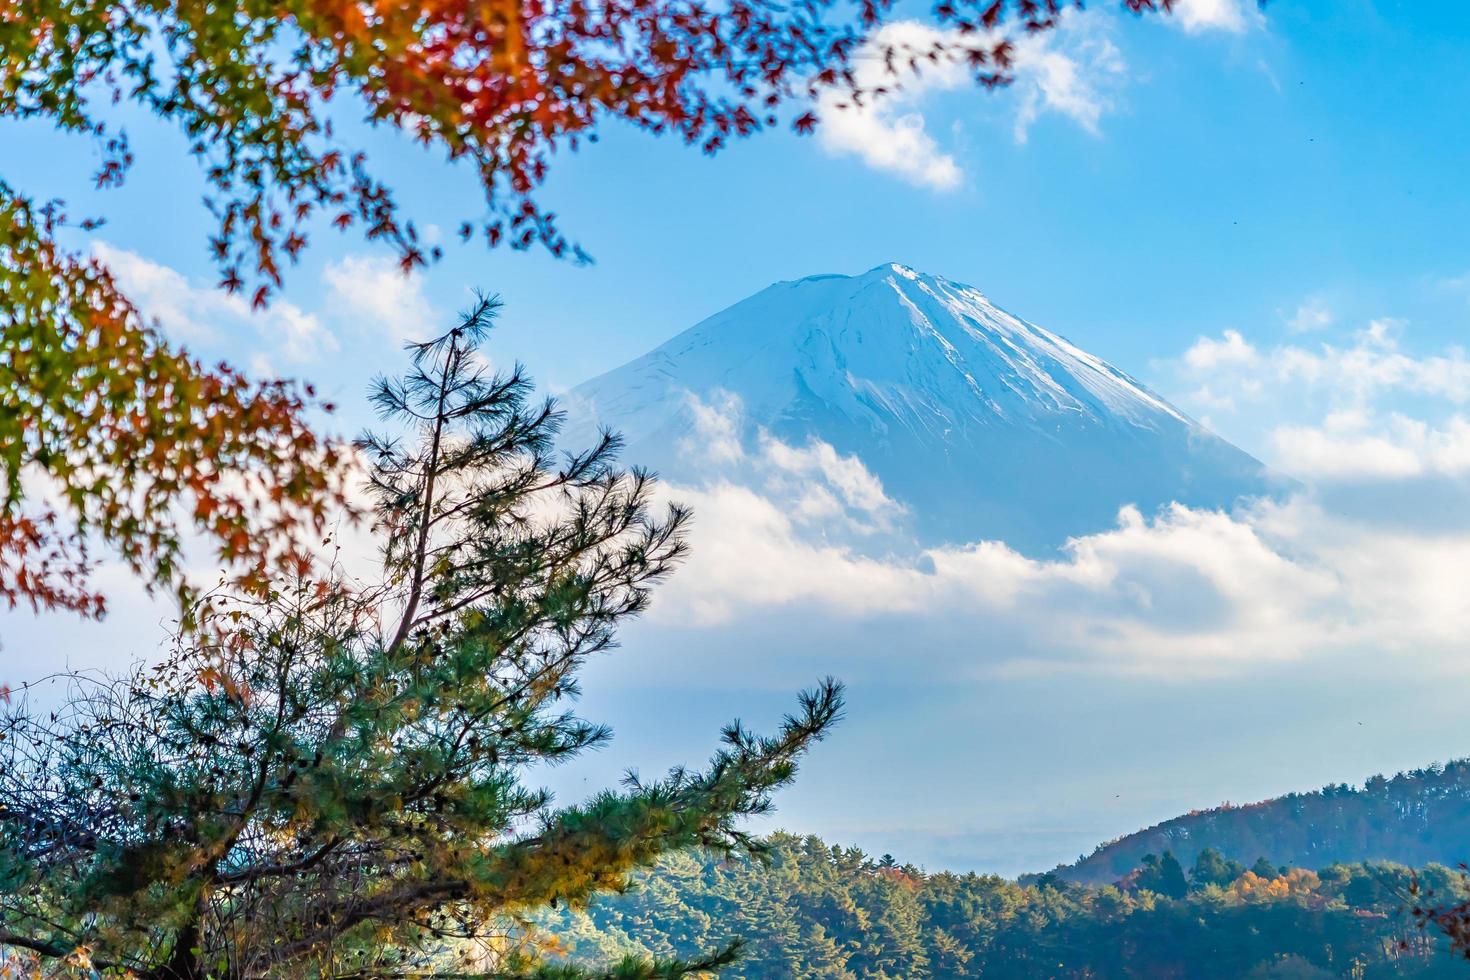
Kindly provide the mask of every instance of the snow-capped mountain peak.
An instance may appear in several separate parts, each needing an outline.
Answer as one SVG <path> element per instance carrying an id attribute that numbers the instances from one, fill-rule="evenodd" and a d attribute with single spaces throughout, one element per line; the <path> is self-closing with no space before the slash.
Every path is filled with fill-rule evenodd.
<path id="1" fill-rule="evenodd" d="M 575 389 L 569 402 L 574 428 L 604 425 L 625 433 L 631 460 L 653 463 L 675 478 L 688 478 L 692 463 L 675 451 L 692 430 L 691 400 L 729 392 L 743 407 L 743 425 L 798 442 L 818 439 L 859 458 L 908 506 L 923 537 L 955 540 L 997 536 L 1028 550 L 1045 549 L 1075 535 L 1110 525 L 1119 507 L 1131 503 L 1150 508 L 1175 500 L 1214 507 L 1265 489 L 1270 481 L 1258 462 L 1207 431 L 1139 382 L 1071 342 L 1002 310 L 976 288 L 888 262 L 857 276 L 821 275 L 775 284 L 693 326 L 650 353 Z"/>

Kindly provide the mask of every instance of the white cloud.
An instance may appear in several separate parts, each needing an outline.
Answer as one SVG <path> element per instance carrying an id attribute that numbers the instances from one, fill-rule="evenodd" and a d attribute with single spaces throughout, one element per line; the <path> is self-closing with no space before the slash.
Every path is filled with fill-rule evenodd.
<path id="1" fill-rule="evenodd" d="M 1367 434 L 1338 435 L 1319 428 L 1300 426 L 1282 426 L 1272 433 L 1274 448 L 1283 465 L 1296 475 L 1331 478 L 1368 476 L 1394 478 L 1416 476 L 1423 472 L 1423 463 L 1416 453 L 1382 436 Z"/>
<path id="2" fill-rule="evenodd" d="M 1357 334 L 1357 339 L 1365 346 L 1389 350 L 1396 349 L 1399 337 L 1407 323 L 1399 318 L 1379 318 L 1370 321 L 1369 325 Z"/>
<path id="3" fill-rule="evenodd" d="M 1056 34 L 1041 34 L 1021 38 L 1016 47 L 1016 84 L 1022 93 L 1021 104 L 1014 126 L 1014 135 L 1017 143 L 1026 143 L 1031 125 L 1045 112 L 1050 111 L 1070 119 L 1090 134 L 1098 135 L 1101 116 L 1113 106 L 1106 89 L 1126 71 L 1119 49 L 1096 26 L 1100 21 L 1084 15 L 1075 15 L 1066 20 Z"/>
<path id="4" fill-rule="evenodd" d="M 957 55 L 921 61 L 917 70 L 910 73 L 903 57 L 898 58 L 899 77 L 891 75 L 882 53 L 889 48 L 918 55 L 942 47 L 976 43 L 976 38 L 938 30 L 916 21 L 896 21 L 882 27 L 854 57 L 856 80 L 861 88 L 885 87 L 891 90 L 858 106 L 838 91 L 825 92 L 819 103 L 821 144 L 831 153 L 857 155 L 874 168 L 891 172 L 913 184 L 941 191 L 956 189 L 965 176 L 955 157 L 934 138 L 919 104 L 931 93 L 953 90 L 971 84 L 969 71 Z M 1013 131 L 1018 142 L 1026 142 L 1030 127 L 1047 112 L 1067 118 L 1096 135 L 1101 117 L 1112 105 L 1106 91 L 1126 70 L 1120 52 L 1104 34 L 1106 20 L 1087 13 L 1072 13 L 1054 31 L 1018 38 L 1013 49 L 1014 90 L 1020 99 Z"/>
<path id="5" fill-rule="evenodd" d="M 1406 393 L 1440 399 L 1459 406 L 1470 400 L 1470 360 L 1463 349 L 1454 346 L 1437 353 L 1417 355 L 1400 351 L 1397 339 L 1406 325 L 1401 320 L 1380 317 L 1352 336 L 1351 344 L 1325 342 L 1313 347 L 1287 343 L 1262 351 L 1237 331 L 1227 330 L 1220 339 L 1200 337 L 1172 367 L 1204 396 L 1205 407 L 1218 408 L 1242 395 L 1252 400 L 1310 389 L 1325 394 L 1339 406 L 1366 404 L 1387 393 Z"/>
<path id="6" fill-rule="evenodd" d="M 952 59 L 941 59 L 901 78 L 901 89 L 856 106 L 836 90 L 824 93 L 819 104 L 821 144 L 831 153 L 859 155 L 869 166 L 894 173 L 908 182 L 938 190 L 952 190 L 961 183 L 962 173 L 953 156 L 940 148 L 936 140 L 927 132 L 925 116 L 915 106 L 927 92 L 955 89 L 966 81 L 964 66 Z M 889 47 L 925 52 L 942 43 L 956 41 L 955 37 L 915 21 L 898 21 L 883 26 L 855 56 L 857 84 L 864 88 L 893 85 L 880 52 Z"/>
<path id="7" fill-rule="evenodd" d="M 99 241 L 94 244 L 94 253 L 110 269 L 124 291 L 147 317 L 157 320 L 164 331 L 177 340 L 192 347 L 221 344 L 235 333 L 250 331 L 257 335 L 262 348 L 253 359 L 254 367 L 272 369 L 271 355 L 278 354 L 290 363 L 308 363 L 338 349 L 338 341 L 316 316 L 279 297 L 263 310 L 253 310 L 242 296 L 227 293 L 212 285 L 193 283 L 175 270 L 127 250 Z"/>
<path id="8" fill-rule="evenodd" d="M 1403 479 L 1427 476 L 1461 477 L 1470 473 L 1470 420 L 1457 414 L 1438 427 L 1394 412 L 1380 424 L 1364 411 L 1331 414 L 1321 426 L 1280 426 L 1271 435 L 1278 457 L 1296 474 L 1327 480 L 1360 479 Z"/>
<path id="9" fill-rule="evenodd" d="M 1288 328 L 1293 332 L 1301 333 L 1324 329 L 1332 325 L 1335 317 L 1322 299 L 1313 298 L 1301 304 L 1293 314 L 1286 320 Z"/>
<path id="10" fill-rule="evenodd" d="M 761 439 L 762 457 L 775 469 L 800 481 L 809 490 L 824 494 L 835 493 L 835 498 L 852 511 L 885 520 L 901 511 L 901 507 L 888 498 L 878 478 L 855 456 L 840 456 L 830 444 L 814 440 L 801 448 L 793 447 L 763 432 Z"/>
<path id="11" fill-rule="evenodd" d="M 193 348 L 224 349 L 262 376 L 277 373 L 284 365 L 314 363 L 341 348 L 337 337 L 321 317 L 279 297 L 263 310 L 252 310 L 245 297 L 229 294 L 213 285 L 193 282 L 173 268 L 102 241 L 94 244 L 95 255 L 111 269 L 124 291 L 148 317 L 156 319 L 169 335 Z M 335 326 L 345 319 L 385 334 L 394 343 L 431 336 L 435 313 L 425 294 L 423 278 L 416 274 L 405 275 L 391 257 L 349 255 L 327 265 L 322 276 Z"/>
<path id="12" fill-rule="evenodd" d="M 853 59 L 856 83 L 864 90 L 883 87 L 888 91 L 857 106 L 842 92 L 829 89 L 818 102 L 820 144 L 831 154 L 857 156 L 876 169 L 887 171 L 912 184 L 938 191 L 952 191 L 964 182 L 964 171 L 953 153 L 934 136 L 922 105 L 930 95 L 971 85 L 970 74 L 961 56 L 942 56 L 932 61 L 921 56 L 945 46 L 954 48 L 1001 39 L 999 34 L 983 37 L 939 30 L 917 21 L 895 21 L 885 25 L 858 50 Z M 1102 117 L 1114 107 L 1112 92 L 1128 71 L 1121 53 L 1108 36 L 1110 19 L 1094 12 L 1068 10 L 1055 30 L 1011 37 L 1014 83 L 1008 90 L 1018 100 L 1012 131 L 1017 143 L 1026 143 L 1032 126 L 1045 114 L 1060 115 L 1096 137 Z M 1168 21 L 1193 35 L 1209 31 L 1241 33 L 1260 19 L 1244 0 L 1178 0 Z M 911 72 L 904 56 L 896 57 L 897 78 L 891 73 L 883 52 L 889 49 L 918 56 L 917 70 Z"/>
<path id="13" fill-rule="evenodd" d="M 721 391 L 712 393 L 710 402 L 691 395 L 685 400 L 693 422 L 693 436 L 680 447 L 687 454 L 696 455 L 717 465 L 737 463 L 744 458 L 744 448 L 741 442 L 738 429 L 741 407 L 739 398 L 731 393 Z"/>
<path id="14" fill-rule="evenodd" d="M 423 278 L 416 272 L 405 274 L 392 257 L 358 255 L 345 257 L 328 265 L 323 273 L 323 281 L 330 292 L 334 307 L 350 314 L 384 334 L 395 343 L 426 338 L 434 333 L 435 313 L 424 292 Z"/>
<path id="15" fill-rule="evenodd" d="M 1457 404 L 1470 400 L 1470 363 L 1461 349 L 1452 349 L 1444 354 L 1415 357 L 1385 347 L 1380 338 L 1371 332 L 1350 348 L 1324 344 L 1316 350 L 1283 346 L 1270 356 L 1278 379 L 1331 387 L 1349 397 L 1360 400 L 1394 389 L 1447 399 Z"/>
<path id="16" fill-rule="evenodd" d="M 1259 356 L 1255 348 L 1236 330 L 1226 330 L 1220 340 L 1201 336 L 1184 354 L 1184 363 L 1196 371 L 1209 371 L 1225 365 L 1239 366 L 1256 364 Z"/>
<path id="17" fill-rule="evenodd" d="M 1242 33 L 1258 20 L 1259 14 L 1249 6 L 1249 0 L 1176 0 L 1169 19 L 1186 32 L 1193 34 L 1215 31 L 1231 33 Z"/>
<path id="18" fill-rule="evenodd" d="M 759 483 L 765 492 L 781 496 L 786 502 L 785 513 L 801 524 L 840 519 L 845 531 L 861 534 L 890 529 L 904 508 L 888 497 L 880 481 L 856 456 L 842 455 L 828 444 L 817 440 L 796 447 L 757 429 L 755 451 L 748 454 L 742 442 L 743 406 L 738 396 L 720 389 L 704 399 L 690 393 L 686 400 L 693 426 L 692 435 L 679 447 L 689 459 L 700 461 L 706 472 L 718 475 L 736 473 L 744 480 Z"/>
<path id="19" fill-rule="evenodd" d="M 1357 481 L 1375 483 L 1470 478 L 1470 425 L 1464 408 L 1470 401 L 1470 358 L 1458 346 L 1419 354 L 1399 346 L 1406 322 L 1384 316 L 1346 334 L 1346 339 L 1309 345 L 1290 343 L 1259 349 L 1237 331 L 1226 331 L 1220 339 L 1201 337 L 1176 360 L 1155 365 L 1175 374 L 1184 406 L 1227 420 L 1235 440 L 1283 472 L 1325 486 Z"/>
<path id="20" fill-rule="evenodd" d="M 1305 492 L 1281 503 L 1258 502 L 1228 514 L 1174 505 L 1152 516 L 1124 507 L 1114 528 L 1074 539 L 1054 558 L 1028 557 L 995 540 L 926 549 L 854 535 L 851 511 L 810 523 L 801 515 L 799 485 L 767 483 L 755 468 L 741 468 L 746 480 L 728 473 L 667 491 L 692 505 L 696 515 L 691 559 L 660 594 L 651 615 L 715 626 L 784 610 L 839 620 L 909 624 L 898 631 L 948 629 L 967 639 L 952 650 L 964 664 L 996 668 L 1061 662 L 1160 674 L 1219 673 L 1256 663 L 1371 650 L 1451 655 L 1470 626 L 1470 601 L 1445 583 L 1470 561 L 1470 532 L 1407 532 L 1347 519 Z M 1470 475 L 1470 421 L 1445 430 L 1424 429 L 1416 435 L 1426 465 Z M 766 435 L 745 460 L 840 459 L 818 442 L 798 450 Z M 1349 414 L 1330 420 L 1318 438 L 1363 442 L 1365 420 Z M 794 468 L 840 499 L 843 468 L 802 464 Z M 868 506 L 881 490 L 860 479 Z M 858 473 L 861 462 L 850 457 L 843 467 Z"/>
<path id="21" fill-rule="evenodd" d="M 692 557 L 662 592 L 654 616 L 668 610 L 681 620 L 691 614 L 702 624 L 719 624 L 752 607 L 791 607 L 808 603 L 845 612 L 917 609 L 918 597 L 911 585 L 918 573 L 912 569 L 862 556 L 843 545 L 827 543 L 817 534 L 805 535 L 792 515 L 794 501 L 766 495 L 758 489 L 722 479 L 699 487 L 669 486 L 669 496 L 692 505 L 696 514 Z"/>

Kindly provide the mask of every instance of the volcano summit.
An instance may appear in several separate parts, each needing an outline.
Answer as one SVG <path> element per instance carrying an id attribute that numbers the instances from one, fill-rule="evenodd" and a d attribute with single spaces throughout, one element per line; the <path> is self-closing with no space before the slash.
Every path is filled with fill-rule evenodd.
<path id="1" fill-rule="evenodd" d="M 919 539 L 932 543 L 997 539 L 1031 554 L 1047 553 L 1070 537 L 1113 527 L 1120 507 L 1133 503 L 1146 513 L 1174 501 L 1197 507 L 1227 507 L 1239 498 L 1282 489 L 1259 461 L 1215 435 L 1130 376 L 1061 337 L 998 308 L 975 288 L 890 263 L 857 276 L 825 275 L 778 283 L 710 317 L 636 360 L 576 387 L 567 400 L 570 444 L 585 442 L 599 425 L 624 433 L 629 460 L 655 467 L 674 482 L 698 478 L 696 423 L 701 403 L 739 403 L 739 436 L 766 433 L 797 446 L 817 439 L 860 459 L 906 509 Z"/>

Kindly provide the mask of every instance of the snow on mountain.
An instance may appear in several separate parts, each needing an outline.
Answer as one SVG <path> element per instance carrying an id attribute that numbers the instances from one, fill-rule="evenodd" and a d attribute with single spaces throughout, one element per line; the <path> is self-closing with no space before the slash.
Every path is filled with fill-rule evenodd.
<path id="1" fill-rule="evenodd" d="M 862 461 L 891 496 L 906 506 L 914 533 L 929 543 L 1000 539 L 1029 554 L 1048 551 L 1072 536 L 1111 527 L 1124 504 L 1149 512 L 1172 501 L 1207 507 L 1226 507 L 1240 497 L 1270 492 L 1277 484 L 1258 461 L 1214 435 L 1131 377 L 1061 337 L 999 309 L 975 288 L 888 263 L 859 276 L 825 275 L 778 283 L 686 330 L 645 356 L 576 387 L 567 400 L 569 445 L 587 441 L 599 425 L 624 433 L 628 458 L 679 482 L 697 479 L 704 464 L 696 425 L 701 405 L 739 400 L 739 438 L 764 432 L 795 446 L 818 440 Z"/>

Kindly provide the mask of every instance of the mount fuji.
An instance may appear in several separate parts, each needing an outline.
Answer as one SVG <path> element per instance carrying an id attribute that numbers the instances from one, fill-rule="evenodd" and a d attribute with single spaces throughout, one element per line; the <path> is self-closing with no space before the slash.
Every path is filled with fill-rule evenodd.
<path id="1" fill-rule="evenodd" d="M 1226 508 L 1238 499 L 1285 489 L 1259 461 L 1213 434 L 1135 379 L 1057 335 L 1005 312 L 973 287 L 887 263 L 858 276 L 823 275 L 774 284 L 685 331 L 646 355 L 573 389 L 566 401 L 570 445 L 587 441 L 602 426 L 624 434 L 628 458 L 680 483 L 699 478 L 698 419 L 701 403 L 739 401 L 738 437 L 770 436 L 799 446 L 819 439 L 844 455 L 856 456 L 906 510 L 914 535 L 928 543 L 1001 540 L 1026 554 L 1048 554 L 1068 538 L 1113 527 L 1120 508 L 1131 503 L 1147 513 L 1174 501 L 1197 507 Z"/>

